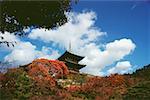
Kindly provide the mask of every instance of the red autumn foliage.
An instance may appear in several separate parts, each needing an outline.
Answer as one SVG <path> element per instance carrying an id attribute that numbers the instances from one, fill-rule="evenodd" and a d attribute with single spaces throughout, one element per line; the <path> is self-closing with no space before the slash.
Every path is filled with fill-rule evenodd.
<path id="1" fill-rule="evenodd" d="M 2 83 L 6 78 L 3 73 L 0 73 L 0 88 L 3 86 L 1 85 Z"/>
<path id="2" fill-rule="evenodd" d="M 72 85 L 68 87 L 67 86 L 67 90 L 71 92 L 81 91 L 79 90 L 81 90 L 81 86 Z"/>
<path id="3" fill-rule="evenodd" d="M 2 73 L 0 73 L 0 82 L 3 80 L 5 80 L 4 74 Z"/>
<path id="4" fill-rule="evenodd" d="M 126 81 L 124 77 L 121 75 L 116 75 L 115 74 L 111 75 L 109 78 L 108 76 L 108 80 L 110 80 L 112 86 L 117 87 L 115 86 L 125 85 L 125 81 Z"/>
<path id="5" fill-rule="evenodd" d="M 49 62 L 54 66 L 52 68 L 54 67 L 56 69 L 52 69 L 51 68 L 52 73 L 57 73 L 56 77 L 58 77 L 59 79 L 59 77 L 68 75 L 69 72 L 67 67 L 62 61 L 54 60 L 49 60 Z"/>
<path id="6" fill-rule="evenodd" d="M 117 95 L 116 94 L 120 96 L 121 95 L 126 93 L 127 91 L 127 86 L 131 85 L 130 81 L 133 80 L 130 77 L 121 75 L 112 75 L 108 77 L 88 77 L 85 83 L 79 86 L 78 85 L 74 86 L 72 85 L 66 89 L 68 90 L 68 91 L 73 93 L 74 92 L 78 92 L 83 94 L 87 94 L 93 96 L 94 94 L 95 99 L 98 100 L 99 100 L 100 97 L 102 100 L 106 100 L 110 99 L 113 95 Z"/>
<path id="7" fill-rule="evenodd" d="M 35 60 L 29 65 L 27 69 L 28 69 L 28 74 L 36 80 L 41 83 L 44 81 L 48 81 L 53 87 L 54 85 L 55 87 L 56 83 L 55 79 L 63 77 L 65 77 L 69 72 L 67 67 L 63 62 L 56 60 L 41 59 L 37 59 Z"/>
<path id="8" fill-rule="evenodd" d="M 55 95 L 56 95 L 56 98 L 55 98 L 56 100 L 69 100 L 67 99 L 68 97 L 71 97 L 71 94 L 68 92 L 64 90 L 57 90 L 57 91 Z M 66 99 L 65 98 L 66 98 Z"/>

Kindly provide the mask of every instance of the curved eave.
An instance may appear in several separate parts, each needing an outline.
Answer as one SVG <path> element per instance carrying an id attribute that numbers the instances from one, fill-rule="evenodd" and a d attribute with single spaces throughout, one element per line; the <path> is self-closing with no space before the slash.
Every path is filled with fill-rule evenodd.
<path id="1" fill-rule="evenodd" d="M 64 63 L 70 68 L 80 69 L 86 66 L 87 65 L 85 65 L 74 63 L 67 61 Z"/>
<path id="2" fill-rule="evenodd" d="M 84 58 L 85 57 L 81 56 L 71 53 L 67 51 L 63 54 L 63 55 L 58 58 L 58 60 L 62 60 L 61 61 L 68 57 L 70 57 L 76 59 L 78 62 Z"/>

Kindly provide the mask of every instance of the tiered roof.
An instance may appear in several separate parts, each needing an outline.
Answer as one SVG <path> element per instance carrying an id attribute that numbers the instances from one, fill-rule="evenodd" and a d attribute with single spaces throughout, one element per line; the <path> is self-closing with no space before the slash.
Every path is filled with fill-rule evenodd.
<path id="1" fill-rule="evenodd" d="M 80 69 L 86 66 L 87 65 L 78 64 L 78 62 L 82 60 L 84 57 L 71 53 L 67 51 L 62 55 L 62 56 L 57 59 L 61 61 L 62 61 L 66 62 L 65 63 L 69 68 L 70 69 L 74 70 L 79 71 L 79 69 Z"/>

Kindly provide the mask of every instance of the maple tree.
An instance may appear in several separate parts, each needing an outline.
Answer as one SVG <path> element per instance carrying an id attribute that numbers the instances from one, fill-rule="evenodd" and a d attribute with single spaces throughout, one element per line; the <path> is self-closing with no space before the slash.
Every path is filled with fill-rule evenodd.
<path id="1" fill-rule="evenodd" d="M 117 100 L 136 99 L 141 98 L 139 99 L 143 99 L 143 98 L 147 100 L 150 96 L 150 90 L 149 92 L 150 86 L 150 82 L 149 77 L 148 79 L 146 75 L 145 78 L 142 73 L 147 74 L 145 75 L 149 74 L 150 68 L 150 67 L 146 67 L 146 69 L 141 69 L 136 73 L 129 75 L 128 74 L 124 75 L 120 75 L 116 74 L 105 77 L 90 76 L 84 75 L 86 74 L 72 73 L 68 73 L 67 66 L 62 62 L 56 60 L 38 59 L 36 60 L 35 60 L 30 64 L 25 67 L 27 67 L 26 71 L 23 67 L 10 69 L 5 73 L 1 73 L 0 76 L 0 98 L 5 99 L 22 99 L 39 100 L 44 100 L 42 99 L 50 100 L 111 100 L 109 99 Z M 62 78 L 62 75 L 65 76 L 67 75 L 66 79 L 59 79 L 64 81 L 67 80 L 71 80 L 72 83 L 69 83 L 68 87 L 60 87 L 59 84 L 56 84 L 56 80 L 59 78 Z M 73 82 L 81 83 L 83 84 L 73 84 Z M 58 73 L 54 76 L 53 77 L 53 73 Z M 50 72 L 49 71 L 49 70 L 54 70 Z"/>
<path id="2" fill-rule="evenodd" d="M 66 76 L 69 72 L 67 67 L 63 62 L 56 60 L 39 59 L 38 59 L 34 60 L 28 67 L 28 74 L 34 78 L 32 79 L 34 79 L 41 83 L 44 81 L 48 81 L 53 87 L 54 85 L 55 87 L 56 83 L 55 79 L 60 78 L 62 78 Z"/>

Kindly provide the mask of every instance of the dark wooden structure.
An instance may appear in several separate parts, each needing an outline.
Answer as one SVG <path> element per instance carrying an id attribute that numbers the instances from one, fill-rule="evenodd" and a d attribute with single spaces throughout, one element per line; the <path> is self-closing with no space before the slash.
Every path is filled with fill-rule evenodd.
<path id="1" fill-rule="evenodd" d="M 86 65 L 79 64 L 78 62 L 82 60 L 84 57 L 77 55 L 74 54 L 67 51 L 63 54 L 63 55 L 58 58 L 58 60 L 62 61 L 67 65 L 70 70 L 78 71 L 82 68 L 86 66 Z"/>

